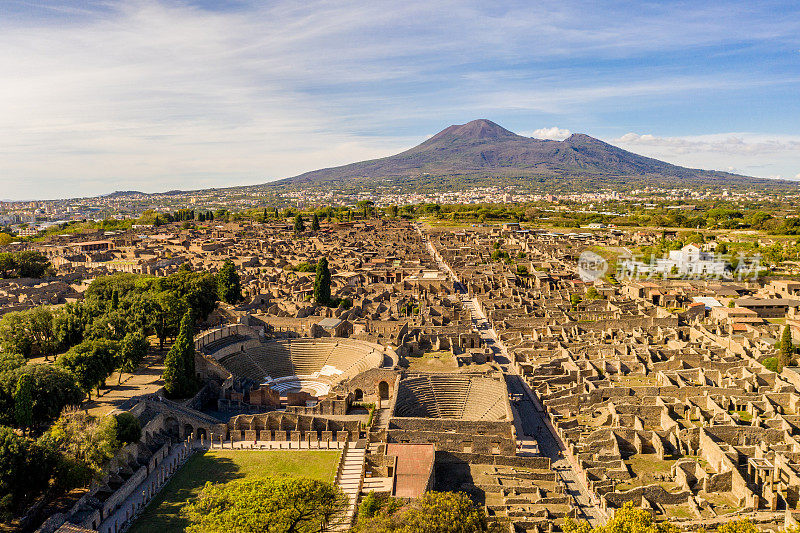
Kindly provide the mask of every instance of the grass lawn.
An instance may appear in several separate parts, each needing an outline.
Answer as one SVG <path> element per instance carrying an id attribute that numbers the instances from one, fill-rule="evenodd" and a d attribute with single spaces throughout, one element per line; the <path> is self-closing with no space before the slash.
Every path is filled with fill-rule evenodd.
<path id="1" fill-rule="evenodd" d="M 189 524 L 180 516 L 180 510 L 186 502 L 195 498 L 206 482 L 223 483 L 247 477 L 256 477 L 280 474 L 306 477 L 333 482 L 341 452 L 333 451 L 261 451 L 213 450 L 193 456 L 173 477 L 169 482 L 153 500 L 129 531 L 133 533 L 176 533 L 183 532 Z"/>
<path id="2" fill-rule="evenodd" d="M 458 371 L 458 364 L 456 358 L 449 351 L 444 350 L 440 351 L 430 351 L 418 356 L 407 356 L 409 371 L 418 372 L 433 372 L 454 371 Z"/>

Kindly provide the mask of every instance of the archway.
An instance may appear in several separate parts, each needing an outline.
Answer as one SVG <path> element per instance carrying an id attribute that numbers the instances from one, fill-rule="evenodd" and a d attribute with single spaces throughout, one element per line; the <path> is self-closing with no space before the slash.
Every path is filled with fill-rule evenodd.
<path id="1" fill-rule="evenodd" d="M 389 399 L 390 395 L 389 389 L 389 385 L 386 381 L 382 381 L 379 383 L 378 390 L 380 399 L 385 400 L 385 399 Z"/>
<path id="2" fill-rule="evenodd" d="M 184 438 L 186 438 L 193 435 L 194 431 L 194 429 L 192 425 L 188 424 L 186 424 L 184 428 Z"/>
<path id="3" fill-rule="evenodd" d="M 173 417 L 168 417 L 165 421 L 164 427 L 165 431 L 174 442 L 180 440 L 180 433 L 179 424 L 177 419 Z"/>
<path id="4" fill-rule="evenodd" d="M 196 431 L 195 437 L 199 440 L 202 439 L 205 441 L 208 439 L 205 428 L 200 427 Z"/>
<path id="5" fill-rule="evenodd" d="M 360 389 L 356 389 L 354 392 L 354 397 L 355 401 L 362 401 L 364 396 L 363 391 Z"/>

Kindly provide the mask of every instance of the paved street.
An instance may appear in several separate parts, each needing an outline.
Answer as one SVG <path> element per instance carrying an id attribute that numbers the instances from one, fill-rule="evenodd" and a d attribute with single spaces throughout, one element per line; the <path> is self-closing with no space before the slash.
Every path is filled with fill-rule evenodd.
<path id="1" fill-rule="evenodd" d="M 592 527 L 606 522 L 606 517 L 593 498 L 592 494 L 575 473 L 576 467 L 563 454 L 565 447 L 543 410 L 538 399 L 511 364 L 506 348 L 488 322 L 478 303 L 477 298 L 471 298 L 463 292 L 461 298 L 463 305 L 471 313 L 473 326 L 480 334 L 483 344 L 491 349 L 495 360 L 503 370 L 510 395 L 520 400 L 514 402 L 516 420 L 515 425 L 523 431 L 517 436 L 521 443 L 520 453 L 538 453 L 551 459 L 552 468 L 561 479 L 567 492 L 574 500 L 579 511 L 579 517 L 588 520 Z M 434 247 L 418 226 L 418 231 L 425 241 L 428 249 L 440 269 L 460 285 L 461 281 L 455 273 L 442 259 Z"/>

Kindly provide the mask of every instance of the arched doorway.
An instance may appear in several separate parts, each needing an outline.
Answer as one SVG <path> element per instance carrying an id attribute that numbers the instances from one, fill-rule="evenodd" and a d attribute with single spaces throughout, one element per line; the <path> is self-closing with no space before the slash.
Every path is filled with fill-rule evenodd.
<path id="1" fill-rule="evenodd" d="M 389 385 L 386 381 L 382 381 L 379 383 L 378 390 L 380 399 L 385 400 L 385 399 L 389 399 L 390 395 L 389 389 Z"/>
<path id="2" fill-rule="evenodd" d="M 168 417 L 165 421 L 164 429 L 169 436 L 174 442 L 180 440 L 180 433 L 179 424 L 177 419 L 173 417 Z"/>
<path id="3" fill-rule="evenodd" d="M 363 391 L 360 389 L 356 389 L 354 392 L 354 397 L 355 401 L 362 401 L 364 396 Z"/>
<path id="4" fill-rule="evenodd" d="M 205 429 L 201 427 L 196 430 L 195 438 L 199 440 L 202 439 L 205 441 L 208 438 Z"/>
<path id="5" fill-rule="evenodd" d="M 184 438 L 186 438 L 193 435 L 194 431 L 194 429 L 192 425 L 188 424 L 186 424 L 184 430 Z"/>

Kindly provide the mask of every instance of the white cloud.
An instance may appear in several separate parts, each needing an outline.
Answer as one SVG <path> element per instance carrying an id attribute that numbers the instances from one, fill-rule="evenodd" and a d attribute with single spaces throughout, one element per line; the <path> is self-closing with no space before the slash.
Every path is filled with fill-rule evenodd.
<path id="1" fill-rule="evenodd" d="M 305 3 L 241 1 L 235 9 L 201 9 L 189 1 L 133 0 L 121 2 L 82 3 L 78 13 L 65 1 L 67 16 L 0 17 L 0 194 L 17 198 L 94 194 L 121 189 L 159 190 L 258 182 L 328 166 L 395 153 L 422 140 L 421 133 L 459 117 L 493 115 L 498 111 L 538 113 L 536 120 L 591 119 L 601 103 L 635 109 L 635 98 L 667 99 L 672 96 L 792 82 L 782 76 L 694 74 L 694 70 L 660 69 L 661 77 L 639 72 L 602 72 L 603 61 L 693 47 L 734 42 L 795 38 L 797 17 L 775 18 L 766 13 L 751 14 L 746 25 L 731 23 L 732 7 L 703 6 L 690 10 L 672 9 L 656 4 L 633 14 L 626 3 L 564 2 L 553 0 L 509 6 L 482 2 L 410 0 L 404 3 L 314 0 Z M 681 150 L 669 143 L 638 139 L 627 142 L 640 150 Z M 551 126 L 530 133 L 539 138 L 565 138 L 570 131 Z M 591 58 L 591 68 L 564 67 L 566 59 Z M 19 2 L 34 11 L 47 2 Z M 748 163 L 767 148 L 757 148 Z"/>
<path id="2" fill-rule="evenodd" d="M 784 177 L 792 175 L 800 165 L 800 136 L 784 135 L 770 135 L 750 133 L 726 133 L 680 137 L 663 137 L 651 134 L 640 134 L 632 132 L 608 141 L 625 149 L 651 157 L 665 160 L 680 165 L 698 168 L 708 168 L 763 177 Z"/>
<path id="3" fill-rule="evenodd" d="M 551 127 L 540 128 L 529 132 L 524 132 L 520 134 L 523 135 L 539 139 L 563 140 L 569 137 L 573 133 L 569 130 L 553 126 Z"/>
<path id="4" fill-rule="evenodd" d="M 643 146 L 654 147 L 660 150 L 677 154 L 684 154 L 702 152 L 710 152 L 737 155 L 747 154 L 756 155 L 762 155 L 800 152 L 800 136 L 770 137 L 745 133 L 720 134 L 689 137 L 659 137 L 649 134 L 628 133 L 614 140 L 620 144 L 631 146 Z"/>

